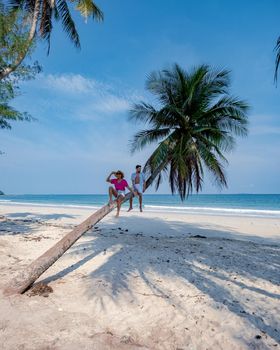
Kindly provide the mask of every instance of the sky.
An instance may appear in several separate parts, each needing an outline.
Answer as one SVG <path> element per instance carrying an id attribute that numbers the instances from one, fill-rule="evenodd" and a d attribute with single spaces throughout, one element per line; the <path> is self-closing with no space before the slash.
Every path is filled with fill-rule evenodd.
<path id="1" fill-rule="evenodd" d="M 231 93 L 248 102 L 251 107 L 249 118 L 249 134 L 247 138 L 237 139 L 237 146 L 227 157 L 229 164 L 226 169 L 228 188 L 221 191 L 206 177 L 202 193 L 280 193 L 280 85 L 277 89 L 273 82 L 275 53 L 273 49 L 280 32 L 280 0 L 238 0 L 234 1 L 218 0 L 144 0 L 140 1 L 116 0 L 96 0 L 105 17 L 103 23 L 85 21 L 74 11 L 73 16 L 78 28 L 82 47 L 79 51 L 71 44 L 59 23 L 55 23 L 51 41 L 51 50 L 48 57 L 46 43 L 39 41 L 31 60 L 38 60 L 44 70 L 35 80 L 21 84 L 22 95 L 14 100 L 13 105 L 21 111 L 28 111 L 37 121 L 14 123 L 12 130 L 0 130 L 0 150 L 4 152 L 0 157 L 0 189 L 8 194 L 101 194 L 107 191 L 106 177 L 113 170 L 122 169 L 128 179 L 136 164 L 144 164 L 156 145 L 152 145 L 141 152 L 130 154 L 129 141 L 142 126 L 128 120 L 128 111 L 132 103 L 151 99 L 145 88 L 145 82 L 149 72 L 169 67 L 176 62 L 187 70 L 201 64 L 208 64 L 216 68 L 230 69 L 232 80 Z M 159 193 L 171 193 L 165 181 L 160 188 Z M 156 193 L 152 187 L 148 193 Z"/>

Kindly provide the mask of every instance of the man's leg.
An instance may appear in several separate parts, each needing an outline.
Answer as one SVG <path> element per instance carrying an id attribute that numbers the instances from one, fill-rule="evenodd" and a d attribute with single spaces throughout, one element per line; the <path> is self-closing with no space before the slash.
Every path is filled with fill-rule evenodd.
<path id="1" fill-rule="evenodd" d="M 142 209 L 142 193 L 139 193 L 139 204 L 140 212 L 144 211 Z"/>
<path id="2" fill-rule="evenodd" d="M 133 192 L 129 200 L 130 205 L 128 211 L 128 212 L 132 210 L 133 208 L 133 199 L 134 195 Z"/>

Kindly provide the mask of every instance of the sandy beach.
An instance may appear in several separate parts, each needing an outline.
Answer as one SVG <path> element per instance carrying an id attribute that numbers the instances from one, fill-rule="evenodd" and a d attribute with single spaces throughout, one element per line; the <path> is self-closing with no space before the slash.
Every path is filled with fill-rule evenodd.
<path id="1" fill-rule="evenodd" d="M 37 281 L 47 283 L 53 291 L 42 295 L 32 295 L 31 290 L 24 295 L 7 297 L 1 293 L 12 277 L 55 243 L 73 227 L 93 213 L 88 209 L 0 204 L 0 296 L 0 339 L 1 349 L 155 349 L 204 349 L 278 349 L 280 345 L 280 224 L 279 219 L 249 217 L 197 215 L 150 212 L 139 213 L 136 209 L 129 214 L 123 210 L 119 219 L 114 218 L 113 212 L 86 234 L 51 267 Z"/>

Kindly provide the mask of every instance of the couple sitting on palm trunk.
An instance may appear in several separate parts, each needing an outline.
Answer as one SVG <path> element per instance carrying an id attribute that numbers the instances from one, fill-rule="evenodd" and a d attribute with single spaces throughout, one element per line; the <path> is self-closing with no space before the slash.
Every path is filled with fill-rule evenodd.
<path id="1" fill-rule="evenodd" d="M 116 216 L 118 217 L 119 215 L 122 201 L 125 196 L 125 190 L 126 188 L 134 194 L 130 198 L 130 205 L 128 211 L 131 211 L 133 208 L 133 196 L 137 196 L 139 200 L 139 204 L 140 212 L 143 212 L 142 205 L 142 198 L 146 188 L 145 175 L 141 171 L 141 165 L 136 165 L 136 172 L 131 174 L 132 189 L 124 178 L 124 173 L 119 170 L 117 172 L 113 172 L 107 177 L 106 181 L 114 185 L 109 187 L 109 204 L 113 204 L 113 195 L 117 201 L 117 212 Z M 113 174 L 115 177 L 114 179 L 110 179 Z"/>

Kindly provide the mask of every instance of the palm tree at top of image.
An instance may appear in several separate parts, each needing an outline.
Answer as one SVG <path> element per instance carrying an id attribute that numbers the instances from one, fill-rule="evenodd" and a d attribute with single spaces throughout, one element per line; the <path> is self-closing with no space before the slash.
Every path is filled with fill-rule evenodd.
<path id="1" fill-rule="evenodd" d="M 249 108 L 246 102 L 234 97 L 229 93 L 230 81 L 230 73 L 226 70 L 217 71 L 206 65 L 202 65 L 187 72 L 176 63 L 172 68 L 151 73 L 147 80 L 146 87 L 156 98 L 156 106 L 145 102 L 141 102 L 134 105 L 130 113 L 130 119 L 147 124 L 147 129 L 138 132 L 131 142 L 132 153 L 152 143 L 157 143 L 156 148 L 145 164 L 145 171 L 150 176 L 147 182 L 148 186 L 156 180 L 156 188 L 157 190 L 164 174 L 168 175 L 169 182 L 172 194 L 178 192 L 182 200 L 194 190 L 198 193 L 202 188 L 205 169 L 209 172 L 217 185 L 224 187 L 227 183 L 224 169 L 227 162 L 225 153 L 232 150 L 235 143 L 235 136 L 246 136 L 248 123 L 247 113 Z"/>
<path id="2" fill-rule="evenodd" d="M 29 52 L 30 47 L 36 35 L 47 41 L 48 45 L 48 53 L 50 46 L 50 38 L 53 27 L 53 20 L 62 21 L 62 26 L 67 35 L 76 47 L 80 49 L 80 41 L 78 33 L 76 29 L 75 23 L 72 17 L 68 3 L 75 7 L 85 19 L 91 17 L 98 21 L 103 21 L 103 13 L 92 0 L 69 0 L 71 1 L 63 0 L 10 0 L 10 6 L 13 11 L 20 11 L 25 14 L 28 14 L 29 18 L 29 34 L 27 39 L 25 48 L 18 54 L 16 58 L 8 67 L 4 67 L 4 69 L 0 69 L 0 80 L 5 78 L 11 73 L 15 71 Z"/>

